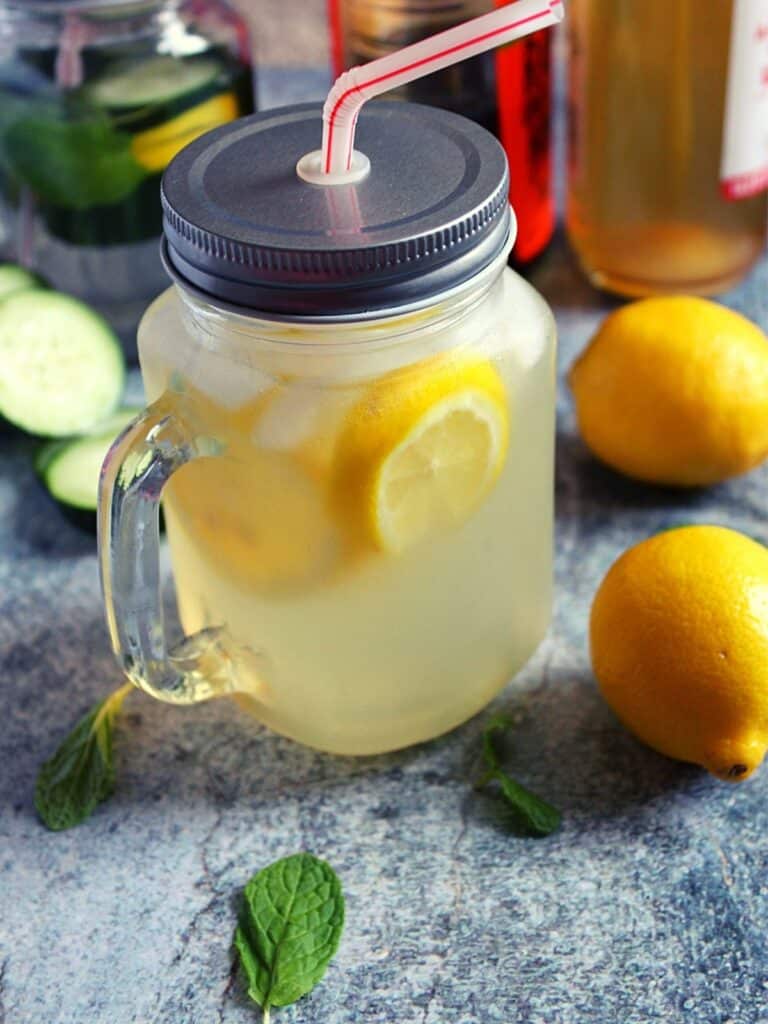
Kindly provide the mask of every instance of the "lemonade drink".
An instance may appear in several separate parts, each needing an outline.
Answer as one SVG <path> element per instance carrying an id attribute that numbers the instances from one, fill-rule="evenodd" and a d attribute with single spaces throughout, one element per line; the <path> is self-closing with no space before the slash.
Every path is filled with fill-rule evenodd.
<path id="1" fill-rule="evenodd" d="M 398 747 L 444 732 L 481 708 L 528 658 L 546 631 L 550 613 L 553 421 L 553 333 L 538 330 L 547 309 L 534 291 L 509 271 L 495 269 L 489 295 L 470 297 L 430 316 L 406 316 L 379 341 L 380 327 L 310 330 L 301 340 L 265 323 L 227 331 L 221 346 L 257 353 L 265 370 L 245 394 L 237 371 L 222 372 L 221 359 L 194 344 L 206 312 L 168 291 L 145 318 L 144 331 L 165 338 L 162 353 L 152 348 L 142 363 L 150 399 L 160 397 L 200 433 L 216 438 L 225 455 L 189 462 L 170 480 L 164 504 L 181 618 L 187 633 L 224 624 L 239 643 L 256 645 L 260 655 L 258 691 L 242 703 L 269 726 L 318 747 L 356 755 Z M 451 478 L 465 493 L 441 496 L 458 504 L 456 521 L 449 515 L 416 538 L 418 509 L 409 508 L 389 539 L 376 536 L 375 509 L 366 508 L 344 487 L 344 466 L 353 456 L 355 415 L 377 391 L 384 401 L 364 427 L 371 441 L 388 432 L 388 419 L 420 392 L 433 407 L 467 389 L 490 395 L 500 435 L 492 481 L 486 485 L 475 478 L 486 470 L 485 438 L 477 424 L 455 411 L 438 429 L 456 432 L 450 444 L 465 470 Z M 430 487 L 429 468 L 418 458 L 408 487 Z"/>
<path id="2" fill-rule="evenodd" d="M 115 650 L 133 682 L 164 700 L 187 703 L 228 692 L 265 724 L 297 740 L 334 753 L 367 754 L 401 747 L 443 733 L 480 709 L 526 661 L 547 629 L 551 595 L 555 327 L 547 306 L 531 287 L 506 267 L 514 232 L 506 198 L 508 183 L 504 151 L 484 129 L 451 113 L 400 103 L 376 103 L 360 117 L 360 138 L 372 160 L 369 180 L 327 191 L 298 179 L 293 168 L 315 139 L 317 108 L 292 108 L 251 118 L 191 144 L 164 178 L 167 264 L 177 283 L 151 306 L 140 327 L 139 353 L 150 406 L 109 455 L 103 471 L 100 532 L 104 589 Z M 184 642 L 168 651 L 157 592 L 157 500 L 162 493 Z M 407 173 L 396 146 L 425 146 L 426 166 Z"/>

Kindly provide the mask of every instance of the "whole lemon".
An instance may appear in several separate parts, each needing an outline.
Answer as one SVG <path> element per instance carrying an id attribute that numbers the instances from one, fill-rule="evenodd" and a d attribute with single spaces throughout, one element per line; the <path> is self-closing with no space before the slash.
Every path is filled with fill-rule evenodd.
<path id="1" fill-rule="evenodd" d="M 768 338 L 760 328 L 742 316 L 715 303 L 695 297 L 663 296 L 633 302 L 610 314 L 572 368 L 570 378 L 581 435 L 594 454 L 616 470 L 640 480 L 666 485 L 693 486 L 711 484 L 748 471 L 768 456 Z"/>
<path id="2" fill-rule="evenodd" d="M 643 741 L 667 756 L 700 765 L 720 778 L 736 782 L 749 776 L 760 765 L 768 745 L 768 549 L 734 530 L 713 526 L 691 526 L 670 530 L 633 546 L 614 563 L 598 590 L 591 611 L 590 634 L 592 663 L 602 694 L 622 722 Z"/>

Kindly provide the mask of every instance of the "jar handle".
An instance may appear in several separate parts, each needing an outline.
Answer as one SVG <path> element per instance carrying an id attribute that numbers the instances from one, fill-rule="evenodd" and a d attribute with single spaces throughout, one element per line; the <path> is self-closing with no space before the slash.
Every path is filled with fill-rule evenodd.
<path id="1" fill-rule="evenodd" d="M 156 698 L 175 704 L 188 704 L 239 691 L 258 697 L 263 686 L 259 681 L 259 656 L 249 648 L 237 646 L 224 626 L 208 627 L 188 636 L 171 648 L 167 642 L 160 582 L 159 504 L 162 490 L 174 472 L 195 458 L 218 456 L 223 449 L 214 439 L 197 435 L 174 413 L 169 411 L 161 399 L 138 416 L 113 444 L 102 466 L 99 493 L 98 525 L 100 572 L 108 625 L 114 653 L 130 681 Z"/>

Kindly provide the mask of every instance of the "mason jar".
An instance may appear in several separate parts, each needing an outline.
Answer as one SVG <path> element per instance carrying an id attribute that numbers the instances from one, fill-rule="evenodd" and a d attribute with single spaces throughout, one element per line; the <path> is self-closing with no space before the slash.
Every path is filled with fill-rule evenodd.
<path id="1" fill-rule="evenodd" d="M 369 754 L 413 744 L 447 731 L 480 710 L 526 662 L 547 630 L 551 603 L 555 328 L 547 304 L 506 262 L 514 237 L 504 150 L 487 131 L 459 115 L 406 103 L 375 102 L 362 111 L 356 139 L 372 168 L 365 181 L 328 187 L 305 183 L 294 171 L 298 160 L 319 142 L 320 109 L 310 104 L 257 115 L 199 138 L 173 161 L 164 178 L 165 260 L 175 284 L 149 307 L 139 331 L 140 363 L 150 405 L 114 446 L 104 465 L 100 503 L 100 555 L 108 620 L 117 657 L 132 682 L 160 699 L 184 704 L 226 693 L 268 727 L 313 747 L 341 754 Z M 162 497 L 184 640 L 174 645 L 167 639 L 158 587 L 158 505 Z"/>
<path id="2" fill-rule="evenodd" d="M 158 255 L 162 219 L 159 192 L 161 173 L 179 149 L 204 131 L 255 109 L 249 42 L 244 22 L 224 0 L 0 0 L 0 252 L 3 258 L 26 265 L 53 286 L 85 300 L 110 320 L 129 350 L 135 351 L 135 329 L 146 304 L 168 284 Z"/>

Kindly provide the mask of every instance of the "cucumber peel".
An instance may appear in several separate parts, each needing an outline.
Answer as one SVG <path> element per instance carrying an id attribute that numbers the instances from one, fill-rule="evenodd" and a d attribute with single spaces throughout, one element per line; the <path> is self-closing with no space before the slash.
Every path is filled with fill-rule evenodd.
<path id="1" fill-rule="evenodd" d="M 0 265 L 0 300 L 4 299 L 11 294 L 18 291 L 41 287 L 41 282 L 33 273 L 18 264 L 7 263 Z"/>
<path id="2" fill-rule="evenodd" d="M 78 521 L 79 525 L 95 526 L 99 479 L 101 467 L 109 449 L 116 438 L 142 410 L 137 407 L 126 407 L 117 412 L 85 434 L 77 437 L 45 443 L 39 450 L 35 458 L 35 469 L 50 494 L 64 509 L 86 514 Z"/>

